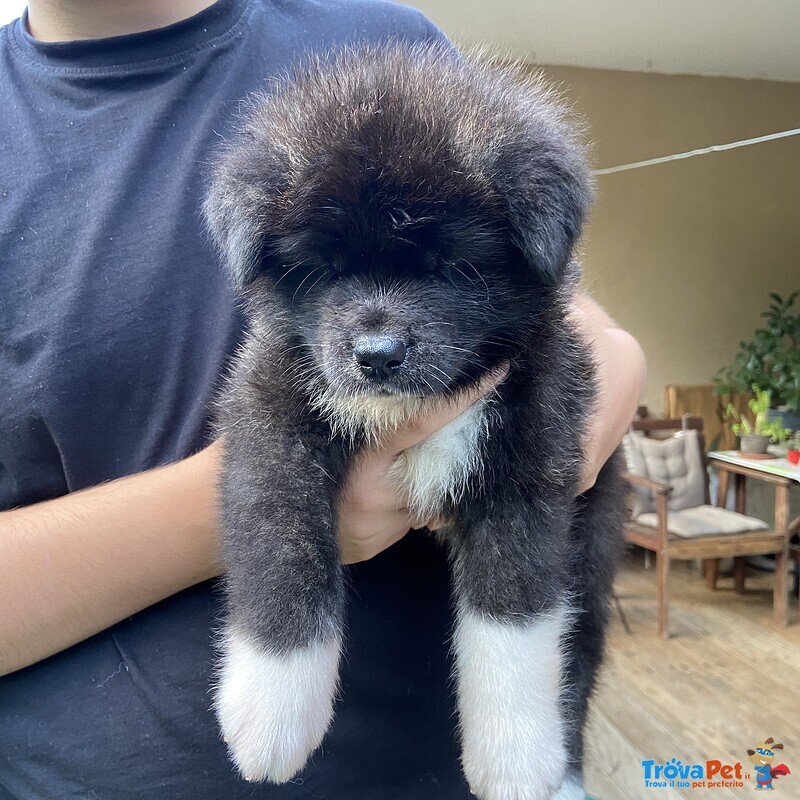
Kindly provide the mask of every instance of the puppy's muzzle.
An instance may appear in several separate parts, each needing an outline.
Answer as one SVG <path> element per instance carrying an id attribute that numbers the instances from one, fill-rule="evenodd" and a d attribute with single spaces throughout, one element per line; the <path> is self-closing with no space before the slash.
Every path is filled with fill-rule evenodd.
<path id="1" fill-rule="evenodd" d="M 407 350 L 406 344 L 398 337 L 385 334 L 366 334 L 358 337 L 354 343 L 353 354 L 363 375 L 368 378 L 377 380 L 390 377 L 401 367 L 405 359 Z"/>

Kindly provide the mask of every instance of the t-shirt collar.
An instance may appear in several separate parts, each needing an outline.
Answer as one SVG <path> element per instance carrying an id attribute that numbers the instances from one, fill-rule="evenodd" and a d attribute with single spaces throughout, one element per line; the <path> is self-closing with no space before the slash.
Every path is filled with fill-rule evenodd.
<path id="1" fill-rule="evenodd" d="M 13 24 L 12 35 L 22 55 L 28 60 L 57 69 L 78 69 L 83 70 L 121 68 L 157 60 L 173 60 L 189 55 L 198 48 L 209 46 L 217 39 L 227 34 L 241 18 L 250 0 L 218 0 L 210 6 L 191 17 L 166 27 L 134 34 L 97 39 L 56 42 L 46 42 L 35 39 L 27 30 L 27 11 Z"/>

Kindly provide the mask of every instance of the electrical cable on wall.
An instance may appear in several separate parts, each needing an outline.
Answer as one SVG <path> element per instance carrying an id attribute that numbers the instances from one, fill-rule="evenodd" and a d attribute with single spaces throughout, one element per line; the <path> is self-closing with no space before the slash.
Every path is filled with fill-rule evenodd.
<path id="1" fill-rule="evenodd" d="M 799 128 L 725 144 L 714 145 L 685 152 L 606 168 L 597 169 L 592 172 L 595 176 L 611 174 L 674 161 L 714 152 L 719 152 L 791 136 L 800 135 L 800 128 Z"/>

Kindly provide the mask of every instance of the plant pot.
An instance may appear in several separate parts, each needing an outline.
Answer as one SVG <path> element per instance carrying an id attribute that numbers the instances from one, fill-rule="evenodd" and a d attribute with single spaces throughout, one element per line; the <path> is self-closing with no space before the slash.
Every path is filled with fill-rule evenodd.
<path id="1" fill-rule="evenodd" d="M 740 439 L 740 448 L 742 452 L 752 454 L 763 454 L 767 453 L 767 449 L 771 441 L 771 436 L 753 434 L 743 434 Z"/>
<path id="2" fill-rule="evenodd" d="M 785 408 L 779 408 L 777 409 L 771 409 L 767 411 L 767 420 L 771 422 L 777 419 L 783 428 L 788 429 L 793 432 L 800 431 L 800 412 Z"/>
<path id="3" fill-rule="evenodd" d="M 800 450 L 787 450 L 787 458 L 789 463 L 796 466 L 800 463 Z"/>

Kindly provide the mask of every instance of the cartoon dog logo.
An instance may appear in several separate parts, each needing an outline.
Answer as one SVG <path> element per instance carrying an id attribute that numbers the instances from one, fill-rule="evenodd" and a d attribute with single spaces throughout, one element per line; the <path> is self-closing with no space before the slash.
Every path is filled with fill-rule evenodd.
<path id="1" fill-rule="evenodd" d="M 761 790 L 773 790 L 773 780 L 781 776 L 790 775 L 790 769 L 784 764 L 772 766 L 775 756 L 775 750 L 784 750 L 784 745 L 780 743 L 774 743 L 774 739 L 770 737 L 757 745 L 755 750 L 749 748 L 747 752 L 756 774 L 756 789 Z"/>

